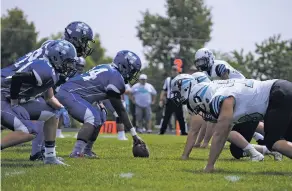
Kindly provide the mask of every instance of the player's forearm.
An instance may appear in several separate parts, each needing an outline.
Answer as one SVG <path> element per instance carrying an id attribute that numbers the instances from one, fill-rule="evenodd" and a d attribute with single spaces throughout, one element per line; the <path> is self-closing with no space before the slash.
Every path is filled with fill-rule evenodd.
<path id="1" fill-rule="evenodd" d="M 190 154 L 192 150 L 198 135 L 198 131 L 194 130 L 196 129 L 191 129 L 191 130 L 188 134 L 187 140 L 186 143 L 183 154 L 182 156 L 185 157 L 189 157 Z"/>
<path id="2" fill-rule="evenodd" d="M 206 165 L 213 166 L 214 166 L 216 161 L 221 153 L 223 149 L 229 133 L 231 129 L 230 126 L 230 120 L 226 119 L 221 119 L 215 126 L 215 133 L 214 133 L 212 141 L 209 155 L 208 164 Z"/>
<path id="3" fill-rule="evenodd" d="M 210 140 L 213 134 L 214 130 L 215 123 L 207 122 L 206 134 L 205 135 L 204 139 L 204 143 L 209 143 Z"/>
<path id="4" fill-rule="evenodd" d="M 58 110 L 64 107 L 58 100 L 58 99 L 53 96 L 54 97 L 49 98 L 51 99 L 46 100 L 47 104 L 51 106 L 53 108 L 57 110 Z"/>
<path id="5" fill-rule="evenodd" d="M 118 116 L 120 116 L 120 118 L 127 130 L 131 129 L 133 127 L 129 118 L 125 110 L 123 111 L 121 111 L 120 115 L 118 112 Z"/>

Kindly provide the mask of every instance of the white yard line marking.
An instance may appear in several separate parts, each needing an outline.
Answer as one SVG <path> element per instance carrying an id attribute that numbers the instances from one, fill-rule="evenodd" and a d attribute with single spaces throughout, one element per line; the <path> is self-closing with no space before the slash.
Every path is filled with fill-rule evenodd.
<path id="1" fill-rule="evenodd" d="M 130 172 L 128 173 L 121 173 L 120 176 L 122 178 L 132 178 L 134 174 Z"/>
<path id="2" fill-rule="evenodd" d="M 236 182 L 240 180 L 240 177 L 239 176 L 229 175 L 230 176 L 225 176 L 224 178 L 229 181 L 232 182 Z"/>
<path id="3" fill-rule="evenodd" d="M 8 176 L 15 176 L 23 174 L 25 174 L 25 171 L 14 171 L 10 172 L 7 172 L 3 175 Z"/>

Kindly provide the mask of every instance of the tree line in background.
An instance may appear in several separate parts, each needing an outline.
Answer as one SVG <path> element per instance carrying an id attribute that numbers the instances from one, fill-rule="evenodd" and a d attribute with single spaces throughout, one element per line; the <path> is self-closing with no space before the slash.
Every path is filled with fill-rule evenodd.
<path id="1" fill-rule="evenodd" d="M 141 41 L 144 48 L 144 54 L 149 65 L 141 71 L 147 74 L 149 81 L 159 92 L 166 77 L 170 72 L 171 63 L 170 62 L 171 58 L 183 58 L 186 71 L 193 65 L 194 54 L 196 50 L 202 47 L 212 39 L 210 35 L 212 28 L 211 8 L 207 7 L 203 0 L 166 0 L 166 16 L 162 16 L 158 14 L 152 14 L 147 10 L 143 13 L 143 19 L 137 24 L 137 36 Z M 292 81 L 292 40 L 283 40 L 280 35 L 273 35 L 262 42 L 255 44 L 255 52 L 251 52 L 245 53 L 243 49 L 239 51 L 235 50 L 229 53 L 214 52 L 217 59 L 224 59 L 234 67 L 239 70 L 247 77 L 263 80 L 277 78 L 286 79 Z M 13 63 L 18 58 L 34 49 L 38 48 L 43 42 L 49 39 L 58 39 L 62 37 L 62 32 L 37 41 L 38 32 L 36 30 L 33 22 L 28 22 L 25 15 L 22 10 L 15 8 L 7 11 L 7 14 L 2 16 L 1 21 L 1 36 L 2 40 L 1 47 L 1 66 L 2 68 Z M 108 63 L 112 61 L 112 58 L 105 55 L 105 49 L 101 46 L 99 35 L 95 33 L 95 38 L 94 51 L 91 56 L 86 58 L 87 63 L 86 69 L 102 63 Z M 237 49 L 241 47 L 233 47 Z"/>

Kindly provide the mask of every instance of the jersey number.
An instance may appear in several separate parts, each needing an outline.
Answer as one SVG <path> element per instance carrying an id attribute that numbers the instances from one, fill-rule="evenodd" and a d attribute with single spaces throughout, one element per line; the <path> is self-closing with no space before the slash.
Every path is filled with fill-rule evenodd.
<path id="1" fill-rule="evenodd" d="M 106 68 L 98 68 L 100 69 L 95 69 L 88 71 L 85 75 L 87 76 L 82 76 L 83 80 L 86 81 L 93 80 L 98 77 L 97 76 L 97 75 L 103 72 L 108 71 L 108 69 Z"/>
<path id="2" fill-rule="evenodd" d="M 25 58 L 24 58 L 13 65 L 16 67 L 20 67 L 18 66 L 24 62 L 30 62 L 34 60 L 39 58 L 43 53 L 44 49 L 40 48 L 38 49 L 33 52 L 31 52 L 25 55 Z"/>

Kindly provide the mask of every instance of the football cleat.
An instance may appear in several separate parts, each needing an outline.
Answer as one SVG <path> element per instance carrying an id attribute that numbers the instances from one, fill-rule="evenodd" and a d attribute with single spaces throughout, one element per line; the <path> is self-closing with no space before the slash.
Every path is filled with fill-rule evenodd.
<path id="1" fill-rule="evenodd" d="M 57 165 L 61 165 L 70 166 L 66 164 L 60 160 L 56 157 L 45 157 L 44 160 L 44 164 Z"/>
<path id="2" fill-rule="evenodd" d="M 93 158 L 91 159 L 95 158 L 99 158 L 96 153 L 90 150 L 84 150 L 83 155 L 84 157 L 89 158 Z"/>
<path id="3" fill-rule="evenodd" d="M 42 151 L 37 152 L 36 154 L 32 155 L 31 154 L 29 160 L 32 161 L 42 161 L 44 159 L 44 155 L 43 155 Z"/>
<path id="4" fill-rule="evenodd" d="M 77 153 L 73 152 L 68 156 L 71 158 L 83 158 L 84 157 L 83 153 L 75 152 Z"/>

